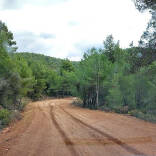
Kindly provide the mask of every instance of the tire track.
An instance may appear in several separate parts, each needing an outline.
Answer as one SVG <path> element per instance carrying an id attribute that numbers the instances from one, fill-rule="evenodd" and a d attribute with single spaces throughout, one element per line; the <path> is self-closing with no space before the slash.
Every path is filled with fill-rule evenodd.
<path id="1" fill-rule="evenodd" d="M 89 144 L 93 145 L 92 144 L 106 145 L 113 144 L 111 145 L 116 144 L 108 138 L 105 139 L 97 138 L 95 134 L 93 135 L 91 132 L 90 134 L 92 137 L 92 139 L 73 139 L 74 143 L 77 144 L 84 144 L 89 145 Z M 120 141 L 125 143 L 128 144 L 142 144 L 146 143 L 153 142 L 152 139 L 152 137 L 150 136 L 146 136 L 148 137 L 143 137 L 127 138 L 120 138 Z M 61 107 L 59 105 L 59 108 L 73 120 L 75 121 L 75 117 L 77 119 L 75 116 L 73 119 L 73 115 L 69 114 L 70 113 L 66 111 Z M 86 129 L 86 124 L 85 126 L 83 122 L 83 125 L 82 122 L 80 122 L 76 120 L 75 124 L 76 123 L 77 123 L 81 124 L 81 126 L 85 127 Z M 87 128 L 91 129 L 92 128 L 88 127 Z"/>
<path id="2" fill-rule="evenodd" d="M 107 137 L 109 141 L 111 141 L 115 143 L 116 144 L 117 144 L 124 149 L 129 152 L 136 155 L 146 156 L 145 154 L 132 147 L 128 145 L 124 142 L 104 132 L 88 124 L 77 118 L 63 108 L 61 106 L 60 109 L 61 109 L 67 114 L 74 120 L 75 120 L 75 121 L 80 123 L 88 128 L 89 128 L 97 132 L 105 137 Z"/>
<path id="3" fill-rule="evenodd" d="M 34 155 L 32 156 L 37 155 L 38 152 L 42 146 L 42 140 L 41 138 L 39 142 L 38 143 L 38 147 L 32 152 L 34 153 L 30 155 Z M 37 108 L 43 115 L 43 117 L 45 117 L 48 121 L 48 119 L 47 115 L 41 107 L 41 105 L 40 107 L 38 103 Z M 44 133 L 44 131 L 43 131 L 40 136 L 42 136 L 43 140 L 44 139 L 44 135 L 43 137 Z M 43 134 L 42 134 L 42 133 L 43 133 Z"/>
<path id="4" fill-rule="evenodd" d="M 63 139 L 65 144 L 73 156 L 77 156 L 78 154 L 74 148 L 73 146 L 74 144 L 70 139 L 69 137 L 68 139 L 68 137 L 59 125 L 54 114 L 54 106 L 50 106 L 50 113 L 51 119 L 56 128 L 60 134 Z"/>

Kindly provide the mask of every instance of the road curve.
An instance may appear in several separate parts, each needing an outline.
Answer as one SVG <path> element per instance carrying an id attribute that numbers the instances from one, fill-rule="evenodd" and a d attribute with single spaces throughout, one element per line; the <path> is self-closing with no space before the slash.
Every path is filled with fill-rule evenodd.
<path id="1" fill-rule="evenodd" d="M 149 123 L 129 116 L 90 110 L 76 107 L 71 104 L 73 100 L 72 98 L 67 98 L 63 99 L 57 99 L 47 100 L 31 103 L 27 107 L 24 113 L 24 118 L 13 126 L 8 130 L 0 133 L 0 156 L 156 156 L 156 124 Z"/>

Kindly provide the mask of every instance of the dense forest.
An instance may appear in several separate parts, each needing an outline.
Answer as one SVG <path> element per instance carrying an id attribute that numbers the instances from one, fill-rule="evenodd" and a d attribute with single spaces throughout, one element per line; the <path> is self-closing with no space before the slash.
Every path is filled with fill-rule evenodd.
<path id="1" fill-rule="evenodd" d="M 143 11 L 149 9 L 152 15 L 146 30 L 141 37 L 138 47 L 133 46 L 133 41 L 130 45 L 130 48 L 124 49 L 120 48 L 120 42 L 114 40 L 112 35 L 109 35 L 103 42 L 103 48 L 92 47 L 85 52 L 81 61 L 77 62 L 73 62 L 66 59 L 58 59 L 38 54 L 28 53 L 16 53 L 17 48 L 16 43 L 13 38 L 13 34 L 9 31 L 6 25 L 0 20 L 0 125 L 6 125 L 9 123 L 11 114 L 13 110 L 23 110 L 25 103 L 21 100 L 25 97 L 31 98 L 33 100 L 38 100 L 46 96 L 54 97 L 75 96 L 80 98 L 82 102 L 82 106 L 91 109 L 101 109 L 107 111 L 114 111 L 120 113 L 127 113 L 151 121 L 156 121 L 156 41 L 156 27 L 155 8 L 156 4 L 155 1 L 137 0 L 135 4 L 138 10 L 142 12 Z"/>

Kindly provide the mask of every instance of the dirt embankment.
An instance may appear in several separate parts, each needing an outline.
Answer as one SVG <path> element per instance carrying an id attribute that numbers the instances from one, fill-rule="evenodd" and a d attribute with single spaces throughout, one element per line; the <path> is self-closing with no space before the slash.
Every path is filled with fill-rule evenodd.
<path id="1" fill-rule="evenodd" d="M 75 107 L 71 105 L 72 99 L 69 98 L 65 99 L 58 99 L 48 100 L 32 103 L 29 104 L 22 120 L 6 132 L 0 134 L 0 156 L 69 156 L 114 156 L 156 156 L 156 124 L 149 123 L 132 117 L 117 114 L 113 113 L 106 113 L 98 111 L 94 111 L 86 109 Z"/>

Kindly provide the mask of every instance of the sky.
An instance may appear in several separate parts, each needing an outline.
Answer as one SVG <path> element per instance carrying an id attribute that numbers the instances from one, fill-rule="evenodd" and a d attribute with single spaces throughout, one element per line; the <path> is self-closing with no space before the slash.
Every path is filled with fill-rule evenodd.
<path id="1" fill-rule="evenodd" d="M 84 52 L 88 49 L 92 47 L 103 47 L 103 42 L 108 35 L 112 34 L 115 40 L 120 40 L 120 44 L 122 48 L 127 48 L 132 41 L 133 41 L 136 46 L 143 32 L 146 28 L 148 22 L 150 18 L 149 12 L 141 13 L 136 9 L 132 0 L 0 0 L 0 20 L 6 23 L 10 31 L 12 31 L 14 35 L 14 39 L 16 40 L 19 52 L 31 52 L 38 53 L 54 57 L 61 58 L 66 58 L 77 61 L 81 59 Z"/>

